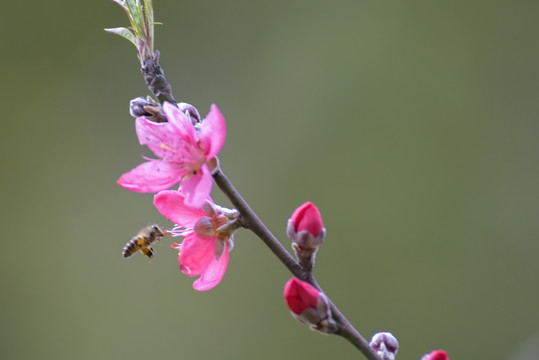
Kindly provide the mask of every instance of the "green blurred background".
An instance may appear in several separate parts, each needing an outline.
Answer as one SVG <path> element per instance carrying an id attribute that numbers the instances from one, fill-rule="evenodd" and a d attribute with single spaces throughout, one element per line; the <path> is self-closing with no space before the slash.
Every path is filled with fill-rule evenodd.
<path id="1" fill-rule="evenodd" d="M 310 199 L 320 207 L 328 233 L 317 259 L 316 276 L 328 294 L 368 339 L 376 331 L 389 330 L 400 340 L 399 359 L 415 359 L 435 348 L 446 349 L 452 359 L 539 359 L 539 327 L 539 100 L 539 1 L 247 1 L 187 1 L 155 0 L 156 20 L 165 24 L 157 28 L 156 46 L 177 99 L 194 104 L 204 116 L 215 101 L 227 118 L 228 138 L 220 157 L 223 169 L 265 222 L 286 244 L 285 223 L 293 209 Z M 0 6 L 2 130 L 1 223 L 3 228 L 0 355 L 4 359 L 325 359 L 357 359 L 363 356 L 341 338 L 316 334 L 292 320 L 282 298 L 282 287 L 290 275 L 257 237 L 240 230 L 224 281 L 210 292 L 194 292 L 191 279 L 181 274 L 168 238 L 158 245 L 152 263 L 140 256 L 123 261 L 120 249 L 142 227 L 153 222 L 170 225 L 152 206 L 152 195 L 131 193 L 116 185 L 117 178 L 151 153 L 139 146 L 127 105 L 132 98 L 149 94 L 140 74 L 135 47 L 119 37 L 104 33 L 103 28 L 128 25 L 121 7 L 109 1 L 2 1 Z M 228 206 L 229 202 L 215 189 L 215 200 Z"/>

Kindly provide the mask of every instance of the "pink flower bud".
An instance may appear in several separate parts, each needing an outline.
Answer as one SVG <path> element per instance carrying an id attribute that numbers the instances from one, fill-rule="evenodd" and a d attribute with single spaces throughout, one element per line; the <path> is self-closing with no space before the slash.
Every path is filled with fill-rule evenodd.
<path id="1" fill-rule="evenodd" d="M 310 202 L 306 202 L 295 210 L 290 220 L 293 226 L 296 233 L 303 231 L 307 231 L 315 237 L 317 237 L 324 228 L 320 212 L 315 205 Z"/>
<path id="2" fill-rule="evenodd" d="M 337 330 L 337 326 L 331 317 L 328 300 L 325 295 L 308 283 L 292 277 L 285 285 L 284 290 L 284 295 L 287 305 L 292 312 L 293 316 L 300 322 L 304 324 L 310 325 L 311 329 L 326 333 L 333 333 Z"/>
<path id="3" fill-rule="evenodd" d="M 294 314 L 299 315 L 309 308 L 316 308 L 320 291 L 309 284 L 294 277 L 289 280 L 285 285 L 284 290 L 284 297 L 289 308 Z"/>
<path id="4" fill-rule="evenodd" d="M 295 252 L 301 266 L 306 270 L 310 271 L 314 264 L 314 258 L 319 246 L 324 240 L 326 232 L 322 220 L 320 213 L 316 206 L 310 202 L 306 202 L 295 210 L 288 222 L 287 229 L 287 235 L 293 242 L 292 246 Z"/>
<path id="5" fill-rule="evenodd" d="M 399 346 L 397 339 L 391 333 L 387 332 L 381 332 L 374 334 L 369 345 L 373 349 L 382 360 L 394 360 Z"/>
<path id="6" fill-rule="evenodd" d="M 446 351 L 442 350 L 435 350 L 428 354 L 426 354 L 420 359 L 423 360 L 450 360 L 447 355 Z"/>

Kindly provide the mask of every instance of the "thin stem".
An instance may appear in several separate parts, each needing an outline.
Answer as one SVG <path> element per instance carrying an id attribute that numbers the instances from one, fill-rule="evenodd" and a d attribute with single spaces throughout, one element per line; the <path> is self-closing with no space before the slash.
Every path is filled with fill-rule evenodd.
<path id="1" fill-rule="evenodd" d="M 349 321 L 339 309 L 326 294 L 327 299 L 328 299 L 334 320 L 342 326 L 336 334 L 346 339 L 365 355 L 366 358 L 370 360 L 379 360 L 379 357 L 374 352 L 365 339 Z M 316 287 L 323 292 L 323 291 L 312 274 L 310 272 L 307 282 Z"/>
<path id="2" fill-rule="evenodd" d="M 291 272 L 297 277 L 303 279 L 305 278 L 306 274 L 303 269 L 299 266 L 295 260 L 259 218 L 221 170 L 218 169 L 213 176 L 218 186 L 230 200 L 240 213 L 242 216 L 245 227 L 254 232 L 272 251 Z"/>
<path id="3" fill-rule="evenodd" d="M 290 254 L 259 218 L 225 175 L 220 168 L 213 175 L 215 182 L 237 209 L 243 218 L 245 227 L 252 231 L 266 244 L 289 270 L 294 275 L 300 279 L 309 283 L 317 288 L 321 291 L 323 291 L 310 271 L 305 271 Z M 372 360 L 379 360 L 379 358 L 374 352 L 365 339 L 353 326 L 334 303 L 328 298 L 334 320 L 341 325 L 340 329 L 336 334 L 346 339 L 364 354 L 367 359 Z"/>
<path id="4" fill-rule="evenodd" d="M 173 96 L 172 91 L 172 87 L 164 75 L 164 73 L 159 63 L 159 51 L 155 50 L 155 56 L 147 58 L 142 61 L 141 71 L 144 77 L 144 79 L 149 89 L 156 97 L 161 104 L 162 104 L 166 101 L 175 105 L 176 101 Z"/>

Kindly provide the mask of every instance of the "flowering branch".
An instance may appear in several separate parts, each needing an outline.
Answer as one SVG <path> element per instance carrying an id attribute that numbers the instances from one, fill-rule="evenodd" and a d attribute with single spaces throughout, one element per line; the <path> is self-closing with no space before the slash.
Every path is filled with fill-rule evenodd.
<path id="1" fill-rule="evenodd" d="M 333 318 L 341 325 L 335 334 L 343 337 L 353 345 L 364 354 L 367 359 L 372 360 L 379 360 L 379 358 L 362 335 L 355 328 L 344 315 L 337 306 L 333 303 L 328 296 L 328 300 L 331 308 Z M 312 272 L 306 282 L 308 282 L 322 291 L 321 287 L 319 285 L 312 274 Z"/>
<path id="2" fill-rule="evenodd" d="M 213 177 L 216 183 L 221 190 L 238 210 L 242 216 L 244 227 L 249 229 L 255 233 L 270 249 L 289 270 L 295 276 L 303 280 L 307 280 L 308 275 L 271 232 L 259 218 L 225 175 L 220 168 L 214 172 Z"/>
<path id="3" fill-rule="evenodd" d="M 254 232 L 272 251 L 294 276 L 312 285 L 322 292 L 322 289 L 314 277 L 311 271 L 304 270 L 260 219 L 222 171 L 220 169 L 213 174 L 215 182 L 221 190 L 238 210 L 243 218 L 244 226 Z M 331 308 L 333 316 L 341 325 L 339 329 L 335 334 L 343 337 L 350 342 L 357 348 L 370 360 L 375 360 L 379 359 L 370 347 L 368 343 L 363 336 L 359 333 L 342 313 L 338 307 L 328 298 Z"/>
<path id="4" fill-rule="evenodd" d="M 254 232 L 272 251 L 289 270 L 293 275 L 302 280 L 307 282 L 322 291 L 311 271 L 305 271 L 289 253 L 261 220 L 221 170 L 220 168 L 213 175 L 215 182 L 224 194 L 225 194 L 240 213 L 244 222 L 244 226 Z M 335 334 L 341 336 L 350 342 L 364 354 L 367 359 L 372 360 L 379 360 L 379 358 L 362 335 L 358 332 L 332 301 L 328 298 L 333 317 L 340 325 L 340 326 Z"/>
<path id="5" fill-rule="evenodd" d="M 161 230 L 156 224 L 143 230 L 127 244 L 123 251 L 124 258 L 139 250 L 149 258 L 153 253 L 151 246 L 166 233 L 184 238 L 170 247 L 177 249 L 181 272 L 192 277 L 200 276 L 192 286 L 198 291 L 210 290 L 222 280 L 228 264 L 229 253 L 234 246 L 234 233 L 241 227 L 250 230 L 260 238 L 295 277 L 286 282 L 283 295 L 292 314 L 297 320 L 318 332 L 341 336 L 357 348 L 368 360 L 394 360 L 398 349 L 398 342 L 390 332 L 376 333 L 369 344 L 365 339 L 324 292 L 312 274 L 316 254 L 325 237 L 326 231 L 319 211 L 313 203 L 306 202 L 295 210 L 288 222 L 287 234 L 291 241 L 297 261 L 260 219 L 222 171 L 217 156 L 225 141 L 226 135 L 225 119 L 216 105 L 212 105 L 209 114 L 202 120 L 196 108 L 186 103 L 177 104 L 172 94 L 172 88 L 159 64 L 159 51 L 154 49 L 153 8 L 151 0 L 112 0 L 124 9 L 131 24 L 130 28 L 105 29 L 131 41 L 137 48 L 144 80 L 159 103 L 151 98 L 137 98 L 131 101 L 130 112 L 136 119 L 136 129 L 140 144 L 148 146 L 158 159 L 145 158 L 145 162 L 120 177 L 118 184 L 126 189 L 137 192 L 154 193 L 154 206 L 168 219 L 177 225 L 172 229 Z M 213 180 L 236 208 L 228 209 L 215 204 L 210 196 Z M 448 360 L 445 351 L 437 350 L 424 356 L 421 360 Z M 167 190 L 179 182 L 180 190 Z"/>
<path id="6" fill-rule="evenodd" d="M 198 141 L 196 133 L 191 130 L 187 134 L 179 128 L 190 129 L 187 124 L 197 123 L 200 119 L 190 117 L 190 111 L 185 113 L 171 105 L 177 105 L 172 95 L 171 86 L 158 63 L 159 52 L 153 48 L 153 13 L 151 9 L 151 2 L 144 0 L 144 7 L 138 1 L 130 0 L 124 1 L 114 0 L 124 8 L 132 25 L 131 30 L 125 28 L 109 29 L 107 31 L 121 35 L 134 43 L 138 50 L 138 54 L 144 79 L 150 90 L 164 107 L 160 107 L 149 99 L 135 99 L 131 104 L 131 113 L 137 116 L 137 131 L 143 145 L 148 145 L 161 160 L 151 160 L 126 173 L 118 180 L 118 184 L 127 189 L 138 192 L 152 192 L 166 189 L 190 173 L 184 162 L 186 156 L 192 155 L 193 151 L 186 151 L 184 147 L 175 149 L 173 143 L 167 145 L 171 134 L 184 139 L 197 154 Z M 322 291 L 312 274 L 313 254 L 311 253 L 301 265 L 296 261 L 250 207 L 219 167 L 216 159 L 210 162 L 224 141 L 224 135 L 220 144 L 207 160 L 213 165 L 212 174 L 216 183 L 240 213 L 239 224 L 255 233 L 291 272 L 294 276 L 307 282 Z M 193 193 L 188 193 L 186 197 L 163 191 L 156 196 L 154 203 L 163 214 L 178 225 L 185 221 L 173 207 L 188 209 L 187 204 L 201 206 L 208 194 L 192 199 Z M 345 338 L 355 346 L 370 360 L 379 359 L 366 341 L 332 302 L 327 299 L 333 318 L 339 323 L 332 332 Z M 195 229 L 198 223 L 207 223 L 205 213 L 201 211 L 196 214 L 200 220 L 192 226 L 193 230 L 176 231 L 177 235 L 201 242 L 204 237 Z M 221 271 L 217 279 L 205 280 L 204 275 L 194 284 L 197 290 L 205 290 L 217 285 L 225 271 Z M 212 107 L 212 113 L 207 118 L 219 118 L 214 123 L 224 120 L 216 107 Z M 183 265 L 185 274 L 193 275 L 193 269 Z M 211 122 L 203 121 L 200 133 L 208 134 L 211 132 L 201 130 Z M 187 256 L 177 244 L 176 248 L 180 251 L 180 261 Z M 211 231 L 217 237 L 218 229 L 206 224 Z M 143 115 L 152 115 L 158 122 L 146 119 Z M 195 274 L 203 274 L 206 269 L 196 269 Z M 202 174 L 203 167 L 199 171 L 192 169 L 193 174 Z M 219 246 L 221 255 L 227 246 Z M 174 160 L 179 165 L 171 170 Z M 232 234 L 227 234 L 226 239 L 232 238 Z M 176 205 L 169 205 L 176 200 Z M 223 124 L 216 127 L 225 128 Z M 212 188 L 206 186 L 208 192 Z"/>

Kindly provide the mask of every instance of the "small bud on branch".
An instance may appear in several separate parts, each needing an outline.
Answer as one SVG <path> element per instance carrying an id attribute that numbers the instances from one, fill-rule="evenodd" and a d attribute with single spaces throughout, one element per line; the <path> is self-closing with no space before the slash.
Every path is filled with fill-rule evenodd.
<path id="1" fill-rule="evenodd" d="M 394 360 L 399 346 L 398 342 L 394 335 L 388 332 L 380 332 L 375 334 L 374 334 L 369 345 L 372 349 L 376 351 L 381 360 Z"/>
<path id="2" fill-rule="evenodd" d="M 442 350 L 435 350 L 430 353 L 424 355 L 420 360 L 450 360 L 448 356 L 447 355 L 446 351 Z"/>
<path id="3" fill-rule="evenodd" d="M 309 284 L 294 277 L 289 280 L 285 285 L 283 293 L 287 304 L 293 315 L 299 322 L 309 325 L 311 329 L 328 334 L 334 333 L 338 330 L 338 326 L 332 318 L 328 299 L 323 293 Z"/>
<path id="4" fill-rule="evenodd" d="M 320 212 L 316 206 L 310 202 L 306 202 L 295 210 L 288 222 L 287 229 L 287 235 L 292 241 L 292 246 L 300 264 L 305 270 L 310 271 L 314 265 L 315 255 L 319 246 L 324 240 L 326 233 L 326 229 L 324 228 Z"/>

